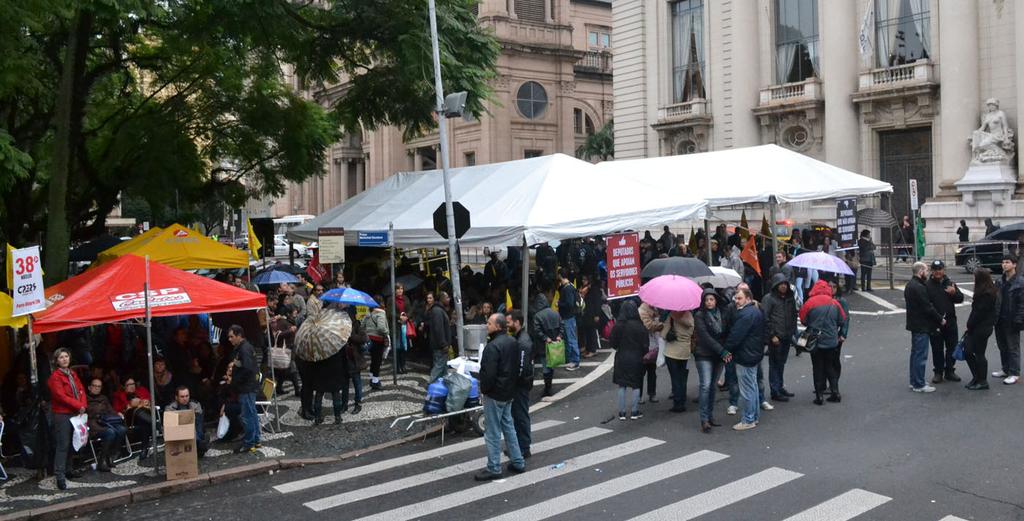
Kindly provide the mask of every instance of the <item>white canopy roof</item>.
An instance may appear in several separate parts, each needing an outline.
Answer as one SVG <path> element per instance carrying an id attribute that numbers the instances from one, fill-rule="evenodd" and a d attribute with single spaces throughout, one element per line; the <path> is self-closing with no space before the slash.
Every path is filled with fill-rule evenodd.
<path id="1" fill-rule="evenodd" d="M 888 183 L 857 174 L 776 145 L 775 144 L 702 153 L 632 160 L 621 160 L 598 163 L 597 170 L 618 177 L 639 178 L 668 192 L 694 195 L 707 201 L 711 208 L 761 202 L 768 202 L 772 195 L 781 203 L 868 195 L 881 192 L 892 192 L 892 186 Z"/>
<path id="2" fill-rule="evenodd" d="M 471 228 L 459 243 L 465 245 L 521 245 L 525 235 L 528 244 L 608 233 L 625 229 L 641 230 L 696 217 L 706 204 L 698 192 L 689 190 L 675 191 L 666 190 L 640 177 L 602 171 L 592 164 L 561 154 L 530 159 L 450 169 L 452 196 L 471 212 Z M 444 200 L 441 171 L 398 173 L 312 220 L 289 231 L 287 236 L 293 240 L 316 240 L 318 227 L 343 227 L 346 231 L 346 242 L 356 243 L 358 231 L 386 231 L 393 222 L 395 245 L 402 247 L 446 247 L 446 241 L 433 230 L 432 213 Z"/>

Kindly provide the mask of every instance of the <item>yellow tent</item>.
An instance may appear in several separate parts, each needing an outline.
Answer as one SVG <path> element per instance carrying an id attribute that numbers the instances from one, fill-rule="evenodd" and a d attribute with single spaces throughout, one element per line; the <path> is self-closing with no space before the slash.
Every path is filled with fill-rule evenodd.
<path id="1" fill-rule="evenodd" d="M 99 265 L 127 254 L 149 257 L 152 261 L 183 270 L 202 269 L 248 268 L 249 257 L 246 252 L 220 243 L 209 238 L 194 230 L 178 224 L 174 224 L 166 228 L 154 229 L 131 240 L 113 247 L 101 253 L 93 265 Z"/>
<path id="2" fill-rule="evenodd" d="M 11 316 L 13 311 L 13 301 L 11 297 L 5 293 L 0 292 L 0 327 L 11 327 L 16 329 L 23 327 L 27 324 L 27 316 L 13 317 Z"/>

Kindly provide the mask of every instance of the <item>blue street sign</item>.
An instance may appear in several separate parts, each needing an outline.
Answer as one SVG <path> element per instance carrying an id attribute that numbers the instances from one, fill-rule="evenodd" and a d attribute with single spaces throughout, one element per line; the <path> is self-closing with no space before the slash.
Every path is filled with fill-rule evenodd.
<path id="1" fill-rule="evenodd" d="M 361 247 L 385 247 L 390 245 L 389 242 L 388 231 L 384 230 L 385 231 L 362 231 L 358 232 L 357 245 Z"/>

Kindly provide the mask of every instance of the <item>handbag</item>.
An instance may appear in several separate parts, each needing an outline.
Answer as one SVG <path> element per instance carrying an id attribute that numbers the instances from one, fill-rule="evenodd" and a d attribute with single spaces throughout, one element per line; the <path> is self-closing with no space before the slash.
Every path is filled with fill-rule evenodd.
<path id="1" fill-rule="evenodd" d="M 966 332 L 961 338 L 958 342 L 951 356 L 956 360 L 961 361 L 965 361 L 966 339 Z"/>
<path id="2" fill-rule="evenodd" d="M 290 367 L 292 359 L 292 350 L 284 347 L 272 347 L 270 350 L 271 365 L 276 370 L 285 370 Z"/>
<path id="3" fill-rule="evenodd" d="M 124 420 L 121 416 L 115 415 L 105 415 L 100 419 L 100 423 L 108 427 L 113 427 L 124 426 Z"/>
<path id="4" fill-rule="evenodd" d="M 807 328 L 802 332 L 800 333 L 796 340 L 795 345 L 798 350 L 805 352 L 813 351 L 816 347 L 818 339 L 818 332 L 811 329 L 811 328 Z"/>
<path id="5" fill-rule="evenodd" d="M 545 344 L 546 356 L 545 366 L 548 368 L 553 368 L 566 364 L 565 353 L 565 345 L 564 341 L 558 341 L 556 342 L 550 342 Z"/>
<path id="6" fill-rule="evenodd" d="M 649 365 L 656 365 L 659 355 L 662 350 L 659 340 L 663 340 L 660 335 L 652 333 L 649 340 L 649 349 L 643 356 L 642 363 Z"/>
<path id="7" fill-rule="evenodd" d="M 410 320 L 405 323 L 406 335 L 408 339 L 416 338 L 417 334 L 416 329 L 412 321 Z"/>
<path id="8" fill-rule="evenodd" d="M 228 432 L 230 425 L 230 421 L 226 415 L 221 415 L 218 420 L 217 433 L 216 431 L 218 441 L 219 440 L 224 438 Z"/>

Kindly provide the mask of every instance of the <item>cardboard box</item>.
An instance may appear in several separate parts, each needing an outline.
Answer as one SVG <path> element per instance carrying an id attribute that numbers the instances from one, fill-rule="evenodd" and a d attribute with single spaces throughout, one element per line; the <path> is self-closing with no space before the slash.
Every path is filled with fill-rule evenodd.
<path id="1" fill-rule="evenodd" d="M 186 411 L 166 411 L 163 418 L 164 436 L 164 441 L 183 441 L 195 439 L 195 414 L 190 410 Z"/>
<path id="2" fill-rule="evenodd" d="M 166 411 L 163 418 L 165 448 L 166 476 L 168 481 L 193 478 L 198 476 L 198 458 L 195 437 L 195 414 L 191 411 Z"/>
<path id="3" fill-rule="evenodd" d="M 194 478 L 198 476 L 198 462 L 196 444 L 196 440 L 186 440 L 182 441 L 166 441 L 165 446 L 166 476 L 168 481 Z"/>

